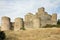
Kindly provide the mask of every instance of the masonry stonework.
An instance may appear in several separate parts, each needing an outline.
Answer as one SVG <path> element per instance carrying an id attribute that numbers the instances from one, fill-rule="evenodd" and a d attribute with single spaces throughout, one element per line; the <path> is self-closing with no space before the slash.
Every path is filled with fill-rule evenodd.
<path id="1" fill-rule="evenodd" d="M 51 15 L 46 12 L 45 13 L 45 9 L 46 8 L 42 7 L 37 9 L 39 10 L 35 13 L 37 14 L 27 13 L 25 16 L 23 21 L 23 18 L 18 18 L 20 17 L 16 18 L 15 17 L 15 22 L 11 22 L 9 17 L 4 16 L 3 18 L 2 16 L 1 23 L 2 21 L 1 25 L 1 29 L 2 31 L 7 30 L 9 30 L 13 28 L 14 31 L 17 31 L 24 27 L 27 28 L 34 28 L 34 29 L 38 28 L 42 28 L 48 24 L 51 25 L 57 25 L 57 15 L 58 14 L 54 13 Z"/>
<path id="2" fill-rule="evenodd" d="M 52 20 L 52 25 L 56 25 L 57 23 L 57 15 L 58 14 L 54 13 L 52 15 L 51 22 Z"/>
<path id="3" fill-rule="evenodd" d="M 32 20 L 33 20 L 34 15 L 31 13 L 29 13 L 25 15 L 25 22 L 24 20 L 25 26 L 24 24 L 25 28 L 32 28 L 33 26 Z"/>
<path id="4" fill-rule="evenodd" d="M 34 16 L 32 23 L 33 21 L 33 28 L 40 28 L 41 27 L 41 23 L 40 20 L 41 22 L 40 18 L 39 18 L 36 16 Z"/>
<path id="5" fill-rule="evenodd" d="M 3 18 L 2 16 L 1 23 L 2 21 L 1 25 L 1 29 L 2 31 L 6 30 L 10 30 L 11 25 L 10 24 L 10 18 L 5 16 Z"/>
<path id="6" fill-rule="evenodd" d="M 23 19 L 21 18 L 16 18 L 15 21 L 14 26 L 14 30 L 17 31 L 21 29 L 24 25 L 23 24 Z"/>

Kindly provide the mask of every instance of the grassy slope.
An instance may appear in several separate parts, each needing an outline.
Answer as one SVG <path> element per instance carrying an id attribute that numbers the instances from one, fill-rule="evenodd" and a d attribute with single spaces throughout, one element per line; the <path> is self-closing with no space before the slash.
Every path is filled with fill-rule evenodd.
<path id="1" fill-rule="evenodd" d="M 60 28 L 42 28 L 38 29 L 33 29 L 29 30 L 31 29 L 26 30 L 22 31 L 24 30 L 16 31 L 5 31 L 7 38 L 6 36 L 6 40 L 60 40 Z"/>

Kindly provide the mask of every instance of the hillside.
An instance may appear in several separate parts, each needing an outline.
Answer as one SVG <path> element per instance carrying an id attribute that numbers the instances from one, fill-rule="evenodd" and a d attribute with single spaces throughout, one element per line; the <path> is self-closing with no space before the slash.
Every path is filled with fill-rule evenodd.
<path id="1" fill-rule="evenodd" d="M 26 30 L 14 31 L 5 31 L 6 35 L 6 39 L 4 40 L 60 40 L 60 28 L 42 28 L 38 29 L 30 29 Z"/>

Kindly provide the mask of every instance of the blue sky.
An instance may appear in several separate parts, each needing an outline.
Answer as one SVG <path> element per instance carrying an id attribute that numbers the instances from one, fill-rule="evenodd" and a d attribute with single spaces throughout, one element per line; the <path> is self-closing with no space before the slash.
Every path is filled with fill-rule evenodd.
<path id="1" fill-rule="evenodd" d="M 0 21 L 2 16 L 6 16 L 10 17 L 13 22 L 15 18 L 18 17 L 22 17 L 23 18 L 25 14 L 28 14 L 26 13 L 30 12 L 34 14 L 36 13 L 38 8 L 43 7 L 46 9 L 44 10 L 50 14 L 55 13 L 59 14 L 58 15 L 58 19 L 60 19 L 60 0 L 0 0 Z"/>

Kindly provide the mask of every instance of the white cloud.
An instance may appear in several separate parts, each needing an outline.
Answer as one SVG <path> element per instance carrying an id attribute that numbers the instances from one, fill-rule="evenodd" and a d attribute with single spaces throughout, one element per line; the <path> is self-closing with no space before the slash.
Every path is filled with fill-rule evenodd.
<path id="1" fill-rule="evenodd" d="M 60 19 L 60 14 L 58 14 L 58 18 L 56 19 Z"/>
<path id="2" fill-rule="evenodd" d="M 27 12 L 31 12 L 32 8 L 33 10 L 33 5 L 34 5 L 33 1 L 25 1 L 27 2 L 23 1 L 25 2 L 21 1 L 23 2 L 19 1 L 15 1 L 11 2 L 10 0 L 9 4 L 7 1 L 0 1 L 0 13 L 1 13 L 0 17 L 5 16 L 9 16 L 12 20 L 12 21 L 17 17 L 23 17 L 26 13 Z"/>
<path id="3" fill-rule="evenodd" d="M 54 0 L 53 2 L 50 0 L 38 0 L 38 4 L 35 0 L 35 6 L 37 7 L 45 7 L 46 11 L 48 11 L 50 13 L 55 12 L 56 8 L 59 6 L 60 0 Z M 50 12 L 51 10 L 52 12 Z M 36 5 L 37 5 L 38 6 L 36 6 Z M 52 11 L 52 10 L 53 10 L 54 11 Z"/>
<path id="4" fill-rule="evenodd" d="M 28 12 L 32 12 L 33 13 L 40 7 L 45 7 L 46 11 L 50 14 L 54 13 L 53 12 L 57 12 L 58 14 L 58 10 L 56 11 L 56 10 L 60 4 L 59 5 L 60 1 L 60 0 L 4 0 L 2 1 L 0 0 L 0 17 L 4 16 L 8 16 L 13 20 L 15 19 L 13 18 L 20 17 L 24 17 L 24 15 Z M 60 15 L 58 15 L 58 18 L 60 18 Z"/>

